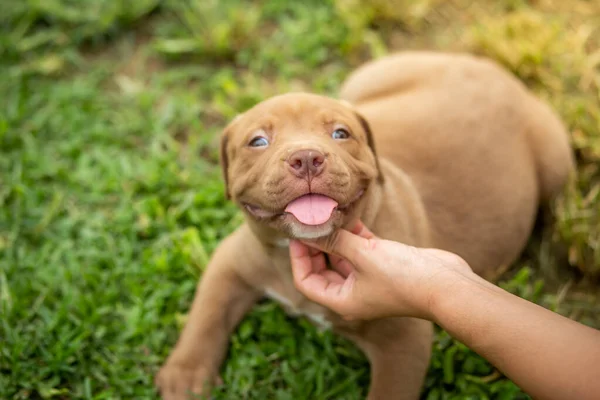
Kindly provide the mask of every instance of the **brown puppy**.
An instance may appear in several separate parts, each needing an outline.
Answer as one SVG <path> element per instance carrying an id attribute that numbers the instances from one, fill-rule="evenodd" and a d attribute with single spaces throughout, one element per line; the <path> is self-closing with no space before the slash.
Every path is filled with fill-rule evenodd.
<path id="1" fill-rule="evenodd" d="M 452 251 L 463 257 L 477 273 L 487 276 L 515 260 L 527 242 L 540 203 L 548 200 L 562 188 L 574 166 L 566 131 L 553 112 L 529 93 L 521 83 L 492 62 L 465 55 L 408 52 L 369 63 L 352 73 L 341 90 L 342 101 L 310 94 L 287 94 L 264 101 L 234 120 L 223 133 L 222 158 L 228 194 L 245 212 L 248 221 L 220 244 L 200 282 L 186 326 L 172 354 L 156 378 L 164 399 L 185 399 L 187 392 L 206 393 L 217 374 L 226 352 L 229 336 L 252 305 L 263 295 L 277 299 L 293 314 L 304 314 L 354 340 L 370 359 L 372 374 L 369 399 L 418 399 L 429 360 L 432 334 L 432 323 L 417 319 L 403 318 L 347 322 L 328 310 L 307 300 L 294 288 L 287 247 L 287 239 L 325 237 L 359 217 L 377 236 L 418 246 L 432 246 Z"/>

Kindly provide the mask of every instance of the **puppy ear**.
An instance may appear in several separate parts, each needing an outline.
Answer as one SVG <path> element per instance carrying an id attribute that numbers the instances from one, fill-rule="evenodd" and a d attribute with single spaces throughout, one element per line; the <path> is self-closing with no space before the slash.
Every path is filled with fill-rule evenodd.
<path id="1" fill-rule="evenodd" d="M 228 174 L 229 162 L 227 148 L 230 133 L 234 129 L 234 125 L 239 121 L 240 121 L 243 114 L 238 114 L 224 129 L 221 135 L 220 150 L 220 163 L 223 177 L 225 185 L 225 191 L 226 199 L 229 200 L 231 199 L 231 191 L 230 193 Z"/>
<path id="2" fill-rule="evenodd" d="M 229 162 L 228 159 L 227 150 L 228 138 L 226 130 L 221 136 L 220 153 L 220 163 L 224 180 L 225 186 L 225 191 L 226 199 L 230 201 L 231 197 L 229 188 L 228 173 Z"/>
<path id="3" fill-rule="evenodd" d="M 359 114 L 355 112 L 356 117 L 360 122 L 363 129 L 367 137 L 367 141 L 370 148 L 375 158 L 375 161 L 378 172 L 377 180 L 381 183 L 385 182 L 384 181 L 384 177 L 381 170 L 378 158 L 372 133 L 370 126 L 364 117 Z"/>

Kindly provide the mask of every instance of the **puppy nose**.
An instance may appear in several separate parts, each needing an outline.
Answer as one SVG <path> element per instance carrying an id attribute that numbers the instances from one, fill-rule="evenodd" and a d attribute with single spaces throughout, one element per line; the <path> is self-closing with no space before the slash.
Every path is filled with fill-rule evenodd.
<path id="1" fill-rule="evenodd" d="M 301 150 L 295 152 L 288 157 L 287 162 L 292 173 L 299 177 L 304 178 L 308 176 L 313 177 L 318 175 L 323 171 L 325 164 L 325 157 L 320 151 L 309 149 Z"/>

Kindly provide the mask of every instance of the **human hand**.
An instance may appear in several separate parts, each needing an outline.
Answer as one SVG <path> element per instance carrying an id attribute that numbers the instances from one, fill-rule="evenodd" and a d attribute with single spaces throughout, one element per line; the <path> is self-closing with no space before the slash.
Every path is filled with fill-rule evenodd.
<path id="1" fill-rule="evenodd" d="M 437 298 L 459 280 L 474 275 L 467 263 L 457 255 L 442 250 L 418 248 L 378 238 L 359 221 L 351 231 L 339 230 L 327 238 L 309 242 L 291 241 L 290 246 L 290 254 L 294 279 L 297 289 L 308 298 L 333 310 L 347 319 L 372 319 L 395 316 L 406 316 L 434 320 L 433 308 Z M 330 254 L 332 269 L 327 269 L 324 252 Z"/>

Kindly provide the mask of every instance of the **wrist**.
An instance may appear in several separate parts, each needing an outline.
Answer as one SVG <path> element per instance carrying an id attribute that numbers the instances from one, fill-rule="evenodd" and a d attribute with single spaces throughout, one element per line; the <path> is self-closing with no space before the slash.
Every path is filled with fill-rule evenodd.
<path id="1" fill-rule="evenodd" d="M 466 273 L 455 271 L 450 272 L 446 274 L 438 274 L 438 278 L 436 283 L 432 285 L 432 289 L 429 297 L 428 308 L 428 315 L 430 320 L 438 325 L 443 326 L 447 318 L 452 318 L 452 315 L 458 311 L 464 303 L 469 300 L 464 297 L 473 292 L 475 287 L 479 285 L 478 279 L 482 279 L 474 273 L 470 271 Z"/>

